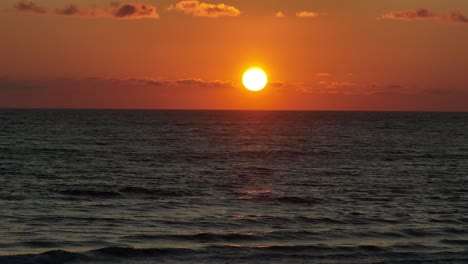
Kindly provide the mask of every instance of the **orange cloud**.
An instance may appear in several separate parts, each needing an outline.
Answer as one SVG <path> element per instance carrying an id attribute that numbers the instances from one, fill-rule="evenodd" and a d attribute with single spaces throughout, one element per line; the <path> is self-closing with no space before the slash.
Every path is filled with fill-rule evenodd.
<path id="1" fill-rule="evenodd" d="M 301 11 L 296 13 L 296 16 L 300 18 L 313 18 L 319 16 L 319 14 L 314 12 L 306 11 Z"/>
<path id="2" fill-rule="evenodd" d="M 408 10 L 396 11 L 390 12 L 380 17 L 381 19 L 402 20 L 408 21 L 417 20 L 433 20 L 454 23 L 462 23 L 468 24 L 468 18 L 464 16 L 461 12 L 457 11 L 450 11 L 447 15 L 441 14 L 436 13 L 423 8 L 419 8 L 415 10 Z"/>
<path id="3" fill-rule="evenodd" d="M 181 1 L 169 7 L 168 10 L 175 10 L 180 11 L 186 14 L 189 14 L 195 17 L 205 17 L 214 18 L 232 16 L 230 17 L 240 16 L 240 10 L 233 6 L 226 5 L 222 3 L 220 4 L 214 4 L 204 3 L 197 0 L 184 0 L 186 1 Z"/>
<path id="4" fill-rule="evenodd" d="M 278 18 L 284 18 L 285 16 L 283 12 L 282 11 L 278 11 L 275 16 Z"/>
<path id="5" fill-rule="evenodd" d="M 156 19 L 160 17 L 155 6 L 147 4 L 137 3 L 115 4 L 111 4 L 111 7 L 107 8 L 100 8 L 96 7 L 88 8 L 82 8 L 77 5 L 73 4 L 68 5 L 62 8 L 58 8 L 53 12 L 49 12 L 44 8 L 38 6 L 32 2 L 26 2 L 22 1 L 15 5 L 15 7 L 18 11 L 27 12 L 31 12 L 37 14 L 45 14 L 86 18 L 102 18 L 125 19 L 138 19 L 149 18 Z"/>
<path id="6" fill-rule="evenodd" d="M 23 0 L 14 5 L 14 8 L 19 11 L 22 12 L 26 12 L 38 14 L 43 14 L 47 13 L 47 9 L 39 6 L 33 2 L 31 1 L 28 2 Z"/>

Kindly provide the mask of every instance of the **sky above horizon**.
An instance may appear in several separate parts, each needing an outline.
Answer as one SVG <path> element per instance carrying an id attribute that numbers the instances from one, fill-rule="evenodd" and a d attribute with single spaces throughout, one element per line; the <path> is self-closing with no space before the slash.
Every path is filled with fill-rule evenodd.
<path id="1" fill-rule="evenodd" d="M 468 0 L 287 0 L 208 0 L 204 1 L 150 0 L 143 1 L 37 0 L 28 1 L 4 0 L 0 3 L 0 59 L 0 107 L 75 108 L 216 109 L 367 110 L 383 110 L 468 111 Z M 256 93 L 245 90 L 241 82 L 243 71 L 252 66 L 262 67 L 268 74 L 270 82 L 265 90 Z"/>

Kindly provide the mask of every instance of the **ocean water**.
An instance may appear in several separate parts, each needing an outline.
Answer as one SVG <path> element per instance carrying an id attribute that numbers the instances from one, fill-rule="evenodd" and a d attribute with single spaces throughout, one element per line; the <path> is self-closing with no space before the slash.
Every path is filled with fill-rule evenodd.
<path id="1" fill-rule="evenodd" d="M 221 111 L 131 111 L 109 110 L 8 110 L 0 110 L 0 263 L 468 263 L 468 113 L 463 113 Z"/>

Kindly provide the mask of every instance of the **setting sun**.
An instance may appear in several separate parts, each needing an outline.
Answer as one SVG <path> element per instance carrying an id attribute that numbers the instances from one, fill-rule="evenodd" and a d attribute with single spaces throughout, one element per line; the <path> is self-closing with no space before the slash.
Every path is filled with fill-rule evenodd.
<path id="1" fill-rule="evenodd" d="M 243 78 L 243 83 L 246 89 L 250 90 L 251 91 L 258 91 L 263 90 L 268 82 L 268 78 L 266 74 L 262 69 L 258 68 L 250 68 L 244 73 Z"/>

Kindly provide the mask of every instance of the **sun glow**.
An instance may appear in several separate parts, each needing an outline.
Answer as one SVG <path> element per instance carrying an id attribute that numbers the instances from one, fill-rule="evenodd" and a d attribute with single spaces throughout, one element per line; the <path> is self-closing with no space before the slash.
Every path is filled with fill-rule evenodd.
<path id="1" fill-rule="evenodd" d="M 265 72 L 260 68 L 250 68 L 244 73 L 243 78 L 243 83 L 246 89 L 250 90 L 251 91 L 259 91 L 264 89 L 268 82 L 268 78 Z"/>

